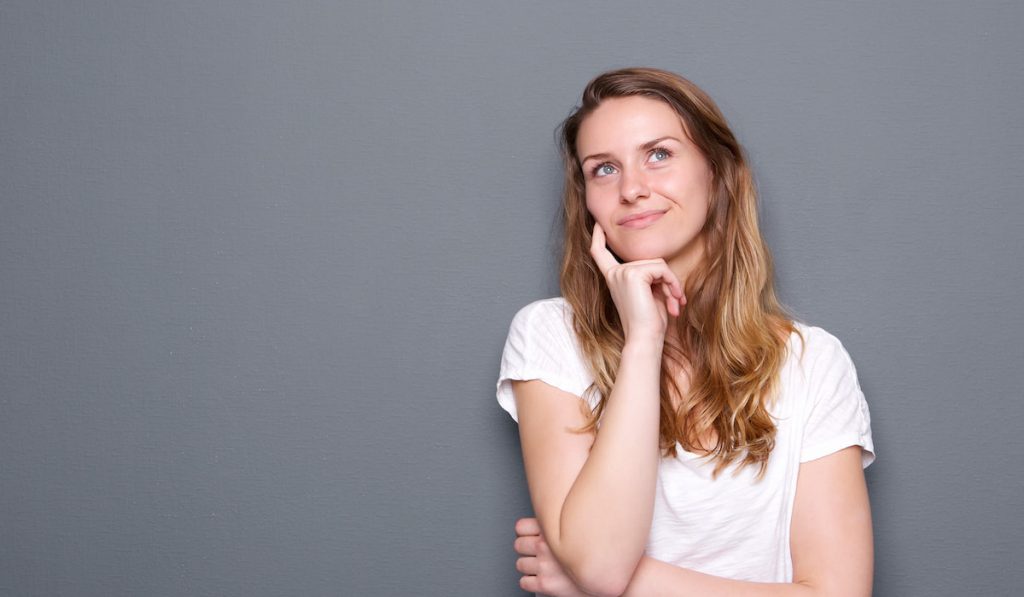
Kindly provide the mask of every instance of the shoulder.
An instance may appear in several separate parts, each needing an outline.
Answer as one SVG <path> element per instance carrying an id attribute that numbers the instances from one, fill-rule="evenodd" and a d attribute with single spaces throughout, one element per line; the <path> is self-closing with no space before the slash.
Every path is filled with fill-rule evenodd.
<path id="1" fill-rule="evenodd" d="M 510 326 L 510 333 L 540 333 L 546 335 L 564 335 L 572 331 L 572 308 L 563 297 L 553 297 L 532 302 L 521 308 L 515 315 Z"/>
<path id="2" fill-rule="evenodd" d="M 555 297 L 532 302 L 518 310 L 511 323 L 502 356 L 497 387 L 499 403 L 516 419 L 510 381 L 540 379 L 553 386 L 581 397 L 593 381 L 587 364 L 573 328 L 571 307 L 563 297 Z"/>
<path id="3" fill-rule="evenodd" d="M 850 445 L 859 445 L 863 448 L 861 461 L 865 467 L 875 459 L 870 426 L 870 413 L 853 361 L 841 341 L 834 335 L 819 327 L 797 324 L 797 329 L 803 338 L 802 343 L 795 333 L 791 339 L 794 389 L 803 415 L 804 426 L 800 462 L 816 459 Z"/>
<path id="4" fill-rule="evenodd" d="M 560 317 L 571 316 L 571 307 L 565 298 L 560 296 L 537 300 L 530 303 L 519 309 L 514 319 L 537 317 Z"/>
<path id="5" fill-rule="evenodd" d="M 574 330 L 572 308 L 562 296 L 534 301 L 521 308 L 514 317 L 510 325 L 505 351 L 522 352 L 527 360 L 548 359 L 561 361 L 563 365 L 581 360 L 581 350 Z"/>
<path id="6" fill-rule="evenodd" d="M 806 324 L 802 322 L 794 321 L 795 329 L 789 340 L 790 357 L 802 372 L 808 375 L 839 365 L 853 367 L 852 359 L 841 341 L 835 336 L 823 328 Z"/>

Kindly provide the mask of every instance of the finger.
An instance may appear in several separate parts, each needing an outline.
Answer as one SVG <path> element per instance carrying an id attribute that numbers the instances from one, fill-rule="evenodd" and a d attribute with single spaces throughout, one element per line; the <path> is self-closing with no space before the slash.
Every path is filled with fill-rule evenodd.
<path id="1" fill-rule="evenodd" d="M 520 586 L 524 591 L 532 593 L 539 593 L 540 589 L 540 585 L 537 577 L 532 575 L 522 576 L 520 580 Z"/>
<path id="2" fill-rule="evenodd" d="M 551 554 L 550 548 L 546 542 L 543 537 L 539 537 L 535 545 L 536 553 L 538 557 L 543 557 Z"/>
<path id="3" fill-rule="evenodd" d="M 635 266 L 641 264 L 653 267 L 659 273 L 662 280 L 667 286 L 668 295 L 678 299 L 683 298 L 683 288 L 677 276 L 663 259 L 658 259 L 654 260 L 649 260 L 634 262 Z"/>
<path id="4" fill-rule="evenodd" d="M 513 546 L 515 551 L 522 556 L 536 556 L 538 552 L 537 548 L 538 536 L 527 536 L 523 537 L 518 537 L 514 542 Z"/>
<path id="5" fill-rule="evenodd" d="M 640 260 L 626 263 L 619 271 L 628 277 L 633 277 L 638 280 L 642 279 L 652 286 L 652 290 L 656 289 L 656 284 L 663 283 L 667 285 L 670 291 L 669 295 L 677 299 L 682 297 L 683 293 L 682 286 L 677 276 L 663 259 L 656 259 L 652 260 Z"/>
<path id="6" fill-rule="evenodd" d="M 534 557 L 522 557 L 516 560 L 516 570 L 525 575 L 538 575 L 540 566 L 538 558 Z"/>
<path id="7" fill-rule="evenodd" d="M 599 224 L 595 222 L 594 230 L 592 235 L 591 254 L 595 261 L 599 269 L 603 273 L 607 273 L 608 270 L 619 263 L 616 259 L 606 247 L 606 238 L 603 230 Z"/>
<path id="8" fill-rule="evenodd" d="M 666 309 L 671 316 L 678 316 L 677 310 L 678 306 L 678 302 L 673 293 L 670 286 L 667 282 L 663 282 L 658 285 L 665 298 L 665 303 Z"/>
<path id="9" fill-rule="evenodd" d="M 672 296 L 677 299 L 681 299 L 683 296 L 683 291 L 682 286 L 678 278 L 672 270 L 665 263 L 665 270 L 667 274 L 664 277 L 665 282 L 668 284 L 671 291 Z"/>
<path id="10" fill-rule="evenodd" d="M 676 298 L 670 284 L 666 282 L 661 282 L 661 289 L 666 299 L 670 299 L 675 300 Z"/>
<path id="11" fill-rule="evenodd" d="M 516 521 L 515 526 L 515 530 L 518 536 L 529 535 L 541 535 L 541 529 L 539 523 L 536 518 L 529 518 L 522 518 Z"/>

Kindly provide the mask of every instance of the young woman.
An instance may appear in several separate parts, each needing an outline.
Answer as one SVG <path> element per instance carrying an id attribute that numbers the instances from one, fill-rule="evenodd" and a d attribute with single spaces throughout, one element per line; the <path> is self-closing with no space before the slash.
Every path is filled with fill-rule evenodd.
<path id="1" fill-rule="evenodd" d="M 497 386 L 498 402 L 518 421 L 527 479 L 536 517 L 516 522 L 521 588 L 552 595 L 722 595 L 781 596 L 870 595 L 873 555 L 869 502 L 862 469 L 874 459 L 868 409 L 849 356 L 835 336 L 787 317 L 774 295 L 770 255 L 758 228 L 755 186 L 742 150 L 714 102 L 690 81 L 669 72 L 637 68 L 603 73 L 586 86 L 581 105 L 561 126 L 565 171 L 562 297 L 534 302 L 520 310 L 510 326 Z"/>

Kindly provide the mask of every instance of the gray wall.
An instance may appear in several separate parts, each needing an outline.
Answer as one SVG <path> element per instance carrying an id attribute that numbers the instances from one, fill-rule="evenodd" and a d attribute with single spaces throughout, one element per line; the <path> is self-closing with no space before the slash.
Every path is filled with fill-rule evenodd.
<path id="1" fill-rule="evenodd" d="M 753 158 L 783 298 L 801 318 L 837 334 L 854 357 L 872 411 L 878 460 L 868 471 L 876 533 L 877 596 L 1009 595 L 1021 586 L 1024 318 L 1021 314 L 1024 153 L 1022 4 L 1015 2 L 783 3 L 588 3 L 152 2 L 5 0 L 0 6 L 0 595 L 518 595 L 511 523 L 529 511 L 514 424 L 494 403 L 493 386 L 507 325 L 518 307 L 556 292 L 552 222 L 560 183 L 552 133 L 591 76 L 608 68 L 640 64 L 677 70 L 704 86 L 718 101 Z"/>

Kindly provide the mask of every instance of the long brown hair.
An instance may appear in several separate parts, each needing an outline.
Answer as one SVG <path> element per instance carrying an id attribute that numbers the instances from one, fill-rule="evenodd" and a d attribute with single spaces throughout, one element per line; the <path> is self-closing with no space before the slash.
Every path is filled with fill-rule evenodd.
<path id="1" fill-rule="evenodd" d="M 560 142 L 566 174 L 563 201 L 564 249 L 560 276 L 561 292 L 572 308 L 574 329 L 596 380 L 587 391 L 599 394 L 584 431 L 595 431 L 618 371 L 624 340 L 621 322 L 603 277 L 589 253 L 594 220 L 586 208 L 584 179 L 575 145 L 581 124 L 607 98 L 641 96 L 665 102 L 679 115 L 690 138 L 707 159 L 712 175 L 708 215 L 703 231 L 704 257 L 685 282 L 686 306 L 677 320 L 679 347 L 666 343 L 661 373 L 660 443 L 665 456 L 675 456 L 677 441 L 686 451 L 704 451 L 715 465 L 714 476 L 738 459 L 742 465 L 757 465 L 762 477 L 775 441 L 776 425 L 767 410 L 778 389 L 778 376 L 786 358 L 788 338 L 796 328 L 774 294 L 772 259 L 758 226 L 756 189 L 743 150 L 714 101 L 692 82 L 671 72 L 649 68 L 629 68 L 604 73 L 587 84 L 580 104 L 560 127 Z M 682 392 L 673 373 L 684 367 L 689 375 L 689 388 Z M 699 440 L 715 432 L 714 446 L 699 446 Z"/>

